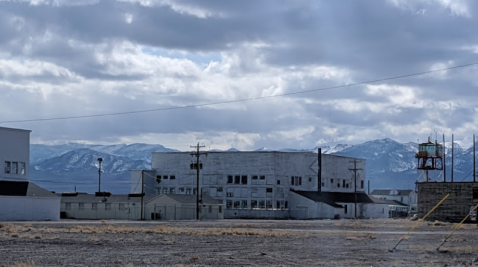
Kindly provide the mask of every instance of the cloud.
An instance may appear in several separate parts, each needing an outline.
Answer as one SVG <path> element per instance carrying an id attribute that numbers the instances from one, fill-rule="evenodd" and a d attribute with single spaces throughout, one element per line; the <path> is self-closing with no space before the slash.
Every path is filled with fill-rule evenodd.
<path id="1" fill-rule="evenodd" d="M 200 141 L 212 148 L 226 149 L 233 146 L 240 149 L 271 148 L 313 148 L 316 144 L 355 143 L 377 138 L 390 137 L 404 142 L 426 138 L 425 134 L 436 131 L 454 132 L 465 135 L 477 129 L 475 121 L 478 82 L 476 78 L 478 67 L 474 66 L 353 86 L 340 86 L 421 72 L 430 71 L 475 62 L 478 40 L 475 32 L 477 4 L 470 1 L 408 1 L 402 0 L 365 2 L 349 1 L 284 1 L 280 6 L 274 1 L 169 1 L 125 0 L 92 1 L 35 0 L 31 1 L 0 1 L 0 122 L 117 113 L 146 110 L 151 112 L 85 118 L 0 124 L 4 126 L 32 129 L 34 142 L 78 141 L 96 143 L 144 142 L 157 143 L 187 151 L 189 145 Z"/>

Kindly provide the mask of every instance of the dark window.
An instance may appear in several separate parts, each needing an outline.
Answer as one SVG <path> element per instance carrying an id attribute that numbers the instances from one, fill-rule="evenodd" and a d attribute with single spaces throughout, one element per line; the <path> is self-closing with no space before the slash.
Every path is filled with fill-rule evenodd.
<path id="1" fill-rule="evenodd" d="M 301 185 L 302 185 L 302 177 L 298 177 L 299 181 L 298 184 Z"/>
<path id="2" fill-rule="evenodd" d="M 266 209 L 272 209 L 272 201 L 271 200 L 267 200 L 266 203 Z"/>
<path id="3" fill-rule="evenodd" d="M 227 192 L 226 196 L 229 197 L 233 197 L 233 192 Z"/>
<path id="4" fill-rule="evenodd" d="M 265 180 L 265 176 L 260 176 L 260 180 Z"/>
<path id="5" fill-rule="evenodd" d="M 252 180 L 257 180 L 258 178 L 258 176 L 254 175 L 252 176 Z"/>
<path id="6" fill-rule="evenodd" d="M 324 185 L 323 181 L 321 184 L 322 188 Z"/>
<path id="7" fill-rule="evenodd" d="M 243 184 L 247 184 L 248 178 L 248 176 L 247 175 L 243 175 L 241 178 L 241 183 Z"/>
<path id="8" fill-rule="evenodd" d="M 364 188 L 364 181 L 362 179 L 361 184 L 361 188 Z"/>
<path id="9" fill-rule="evenodd" d="M 222 206 L 219 206 L 218 212 L 221 213 L 222 213 Z"/>
<path id="10" fill-rule="evenodd" d="M 157 175 L 159 176 L 156 176 L 156 182 L 159 183 L 161 182 L 161 175 Z"/>
<path id="11" fill-rule="evenodd" d="M 234 183 L 236 184 L 240 184 L 240 177 L 241 176 L 237 175 L 233 178 L 235 178 L 234 181 L 235 179 Z"/>
<path id="12" fill-rule="evenodd" d="M 277 185 L 280 185 L 280 180 L 277 180 Z"/>
<path id="13" fill-rule="evenodd" d="M 197 169 L 197 163 L 191 163 L 190 165 L 190 169 Z M 201 163 L 199 163 L 199 168 L 202 169 L 203 169 L 203 164 Z"/>
<path id="14" fill-rule="evenodd" d="M 235 209 L 238 209 L 240 206 L 240 201 L 234 201 L 234 204 L 233 205 Z"/>
<path id="15" fill-rule="evenodd" d="M 228 209 L 232 208 L 232 200 L 226 200 L 226 208 Z"/>
<path id="16" fill-rule="evenodd" d="M 310 176 L 309 178 L 309 182 L 312 182 L 312 178 Z"/>
<path id="17" fill-rule="evenodd" d="M 347 214 L 347 205 L 344 205 L 344 213 Z"/>
<path id="18" fill-rule="evenodd" d="M 276 209 L 280 209 L 280 201 L 277 201 L 276 204 Z"/>
<path id="19" fill-rule="evenodd" d="M 223 192 L 223 187 L 218 187 L 217 190 L 217 192 Z"/>
<path id="20" fill-rule="evenodd" d="M 172 175 L 170 176 L 170 180 L 172 180 L 176 178 L 174 177 L 176 176 Z"/>
<path id="21" fill-rule="evenodd" d="M 272 193 L 273 191 L 273 189 L 271 188 L 266 188 L 266 192 L 268 193 Z"/>
<path id="22" fill-rule="evenodd" d="M 163 179 L 168 179 L 168 177 L 169 176 L 165 175 L 164 174 Z"/>
<path id="23" fill-rule="evenodd" d="M 340 188 L 340 183 L 337 183 L 337 187 Z"/>
<path id="24" fill-rule="evenodd" d="M 330 179 L 330 183 L 333 183 L 333 179 Z"/>
<path id="25" fill-rule="evenodd" d="M 291 178 L 291 185 L 295 185 L 294 184 L 295 177 L 293 175 Z"/>
<path id="26" fill-rule="evenodd" d="M 284 208 L 287 209 L 288 209 L 288 201 L 285 201 L 285 203 Z"/>
<path id="27" fill-rule="evenodd" d="M 233 177 L 234 176 L 230 175 L 228 177 L 227 183 L 232 184 L 233 182 Z"/>
<path id="28" fill-rule="evenodd" d="M 257 208 L 257 200 L 251 200 L 251 208 Z"/>
<path id="29" fill-rule="evenodd" d="M 346 182 L 344 178 L 342 186 L 343 187 L 345 188 L 346 185 L 345 184 Z"/>
<path id="30" fill-rule="evenodd" d="M 241 208 L 246 209 L 248 208 L 248 205 L 247 200 L 242 200 L 241 203 Z"/>

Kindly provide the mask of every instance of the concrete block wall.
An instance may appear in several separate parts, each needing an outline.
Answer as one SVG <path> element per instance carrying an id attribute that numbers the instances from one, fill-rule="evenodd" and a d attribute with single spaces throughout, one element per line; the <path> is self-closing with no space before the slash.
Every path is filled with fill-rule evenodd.
<path id="1" fill-rule="evenodd" d="M 478 189 L 478 183 L 468 182 L 456 182 L 452 183 L 434 182 L 423 182 L 418 184 L 418 216 L 423 217 L 448 194 L 450 195 L 435 211 L 428 216 L 426 220 L 434 221 L 434 220 L 454 222 L 458 222 L 464 219 L 472 208 L 478 203 L 478 198 L 474 199 L 473 196 L 473 191 Z"/>

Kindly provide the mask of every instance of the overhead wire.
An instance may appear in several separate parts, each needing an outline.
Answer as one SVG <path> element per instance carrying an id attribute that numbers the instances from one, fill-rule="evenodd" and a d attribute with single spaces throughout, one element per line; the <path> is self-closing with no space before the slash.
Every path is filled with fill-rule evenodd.
<path id="1" fill-rule="evenodd" d="M 201 104 L 196 104 L 180 106 L 161 108 L 131 111 L 97 114 L 73 116 L 57 117 L 48 118 L 28 119 L 20 120 L 0 121 L 0 123 L 10 123 L 33 122 L 45 121 L 64 120 L 99 117 L 114 116 L 163 111 L 203 107 L 224 104 L 228 104 L 258 100 L 302 94 L 320 91 L 331 90 L 368 84 L 399 79 L 418 76 L 443 71 L 473 66 L 478 65 L 478 62 L 466 64 L 453 66 L 444 68 L 396 76 L 372 80 L 347 84 L 300 91 L 286 93 L 273 95 L 247 98 L 225 101 L 213 102 Z"/>

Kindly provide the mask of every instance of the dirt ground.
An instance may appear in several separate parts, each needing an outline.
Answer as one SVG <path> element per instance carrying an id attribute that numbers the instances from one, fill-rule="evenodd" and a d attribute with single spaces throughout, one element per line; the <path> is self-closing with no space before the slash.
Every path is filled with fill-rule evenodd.
<path id="1" fill-rule="evenodd" d="M 390 251 L 400 239 L 416 222 L 407 220 L 380 220 L 318 220 L 302 221 L 286 220 L 282 221 L 260 220 L 187 221 L 159 222 L 97 221 L 81 221 L 67 220 L 59 222 L 15 223 L 6 222 L 0 223 L 0 266 L 478 266 L 478 226 L 469 224 L 460 227 L 450 239 L 437 252 L 437 248 L 457 224 L 422 222 L 394 251 Z"/>

